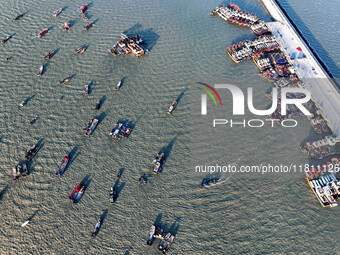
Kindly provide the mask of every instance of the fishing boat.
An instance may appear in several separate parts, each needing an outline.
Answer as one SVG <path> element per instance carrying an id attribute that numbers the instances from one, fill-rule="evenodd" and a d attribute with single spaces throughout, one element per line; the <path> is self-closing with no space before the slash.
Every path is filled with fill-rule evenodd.
<path id="1" fill-rule="evenodd" d="M 77 203 L 81 198 L 83 196 L 84 192 L 86 189 L 86 188 L 85 184 L 81 183 L 79 183 L 70 195 L 69 197 L 73 203 Z"/>
<path id="2" fill-rule="evenodd" d="M 152 225 L 150 229 L 149 234 L 147 241 L 147 244 L 151 246 L 153 242 L 154 238 L 155 230 L 156 229 L 154 225 Z"/>
<path id="3" fill-rule="evenodd" d="M 17 166 L 13 167 L 12 172 L 14 182 L 15 181 L 19 179 L 28 175 L 29 175 L 29 173 L 27 165 L 24 163 L 20 164 L 20 162 Z"/>
<path id="4" fill-rule="evenodd" d="M 37 76 L 41 76 L 43 72 L 44 67 L 42 64 L 37 72 Z"/>
<path id="5" fill-rule="evenodd" d="M 95 226 L 93 231 L 91 235 L 91 236 L 95 237 L 98 233 L 102 223 L 101 220 L 102 219 L 99 219 Z"/>
<path id="6" fill-rule="evenodd" d="M 86 48 L 82 47 L 78 47 L 80 48 L 75 49 L 75 53 L 78 54 L 84 53 L 86 50 Z"/>
<path id="7" fill-rule="evenodd" d="M 209 187 L 217 185 L 219 183 L 220 179 L 216 178 L 208 178 L 206 179 L 205 179 L 201 182 L 200 187 L 203 188 L 209 188 Z"/>
<path id="8" fill-rule="evenodd" d="M 162 154 L 158 155 L 157 154 L 155 158 L 152 162 L 153 165 L 154 163 L 154 168 L 153 172 L 154 174 L 158 174 L 162 169 L 162 166 L 164 163 L 165 162 L 164 157 L 165 156 L 163 152 Z"/>
<path id="9" fill-rule="evenodd" d="M 67 154 L 62 160 L 60 165 L 56 173 L 56 175 L 62 176 L 66 168 L 70 158 L 69 157 Z"/>
<path id="10" fill-rule="evenodd" d="M 87 11 L 88 5 L 89 4 L 86 4 L 80 9 L 80 13 L 85 13 L 86 9 Z"/>
<path id="11" fill-rule="evenodd" d="M 116 140 L 116 141 L 120 140 L 122 138 L 128 138 L 132 131 L 132 129 L 127 125 L 124 126 L 122 123 L 118 123 L 114 125 L 110 133 L 110 135 L 117 139 Z"/>
<path id="12" fill-rule="evenodd" d="M 112 187 L 110 190 L 110 203 L 114 203 L 115 199 L 116 199 L 116 194 L 117 196 L 115 189 Z"/>
<path id="13" fill-rule="evenodd" d="M 83 13 L 82 16 L 85 21 L 88 21 L 90 19 L 85 15 L 87 14 Z"/>
<path id="14" fill-rule="evenodd" d="M 20 105 L 22 107 L 27 104 L 27 100 L 25 100 L 21 102 Z"/>
<path id="15" fill-rule="evenodd" d="M 20 14 L 14 17 L 13 19 L 14 21 L 18 20 L 24 16 L 24 13 Z"/>
<path id="16" fill-rule="evenodd" d="M 55 52 L 53 50 L 52 52 L 48 52 L 44 57 L 45 60 L 49 60 L 50 59 L 54 56 Z"/>
<path id="17" fill-rule="evenodd" d="M 83 30 L 84 29 L 86 31 L 90 29 L 92 26 L 93 28 L 94 23 L 93 25 L 93 22 L 89 23 L 88 25 L 84 26 Z"/>
<path id="18" fill-rule="evenodd" d="M 12 38 L 12 35 L 7 36 L 4 40 L 3 38 L 2 43 L 6 43 L 8 40 Z"/>
<path id="19" fill-rule="evenodd" d="M 24 227 L 31 221 L 29 220 L 25 221 L 21 226 L 22 227 Z"/>
<path id="20" fill-rule="evenodd" d="M 63 30 L 69 30 L 71 25 L 70 22 L 65 22 L 63 26 Z"/>
<path id="21" fill-rule="evenodd" d="M 155 230 L 154 237 L 155 238 L 163 240 L 161 239 L 163 239 L 165 235 L 164 230 L 162 227 L 158 226 L 157 225 Z"/>
<path id="22" fill-rule="evenodd" d="M 65 80 L 59 81 L 59 84 L 64 84 L 70 81 L 72 79 L 69 77 L 67 78 L 63 79 Z"/>
<path id="23" fill-rule="evenodd" d="M 119 90 L 121 86 L 121 82 L 120 80 L 116 86 L 115 90 Z"/>
<path id="24" fill-rule="evenodd" d="M 32 146 L 30 150 L 26 153 L 25 158 L 29 161 L 31 161 L 36 155 L 37 154 L 41 147 L 38 143 L 37 145 Z"/>
<path id="25" fill-rule="evenodd" d="M 89 85 L 85 85 L 85 95 L 88 95 L 89 93 Z"/>
<path id="26" fill-rule="evenodd" d="M 174 101 L 173 102 L 170 106 L 167 112 L 167 114 L 172 114 L 173 110 L 175 109 L 177 105 L 177 101 L 176 100 Z"/>
<path id="27" fill-rule="evenodd" d="M 168 233 L 163 239 L 160 243 L 158 247 L 159 250 L 162 251 L 163 254 L 165 254 L 169 249 L 174 240 L 175 237 L 170 233 Z"/>
<path id="28" fill-rule="evenodd" d="M 111 136 L 118 137 L 121 129 L 123 125 L 122 123 L 117 123 L 119 124 L 115 124 L 112 129 L 110 133 Z"/>
<path id="29" fill-rule="evenodd" d="M 139 185 L 146 185 L 147 183 L 147 179 L 143 176 L 141 176 L 138 181 L 139 183 Z"/>
<path id="30" fill-rule="evenodd" d="M 60 14 L 62 14 L 60 13 L 64 10 L 61 8 L 57 10 L 53 13 L 54 18 L 55 17 L 56 17 Z"/>
<path id="31" fill-rule="evenodd" d="M 85 134 L 86 136 L 90 136 L 93 132 L 97 125 L 99 121 L 98 119 L 94 118 L 92 120 L 87 123 L 85 130 Z"/>
<path id="32" fill-rule="evenodd" d="M 40 38 L 45 35 L 48 31 L 48 28 L 45 28 L 45 29 L 38 33 L 37 36 L 39 38 Z"/>
<path id="33" fill-rule="evenodd" d="M 36 121 L 38 118 L 39 117 L 35 117 L 34 119 L 29 122 L 29 125 L 33 125 Z"/>
<path id="34" fill-rule="evenodd" d="M 333 173 L 324 172 L 313 168 L 304 171 L 306 176 L 307 181 L 310 187 L 322 206 L 325 207 L 335 207 L 338 205 L 335 198 L 339 196 L 340 192 L 340 188 L 339 184 L 340 184 L 336 178 Z M 326 165 L 324 171 L 326 171 Z M 321 169 L 319 165 L 318 168 Z"/>
<path id="35" fill-rule="evenodd" d="M 97 101 L 97 102 L 95 106 L 95 110 L 99 111 L 98 110 L 100 109 L 101 105 L 101 100 Z"/>

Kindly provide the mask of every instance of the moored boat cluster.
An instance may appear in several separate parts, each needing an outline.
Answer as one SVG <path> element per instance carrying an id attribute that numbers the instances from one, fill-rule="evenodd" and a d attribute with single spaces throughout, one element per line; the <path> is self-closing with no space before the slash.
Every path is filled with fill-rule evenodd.
<path id="1" fill-rule="evenodd" d="M 128 36 L 122 33 L 121 35 L 120 33 L 121 40 L 117 41 L 117 43 L 110 49 L 108 51 L 115 56 L 119 55 L 132 53 L 137 57 L 143 56 L 147 51 L 148 50 L 144 50 L 144 48 L 140 45 L 145 43 L 145 41 L 140 35 L 132 36 L 128 37 Z"/>
<path id="2" fill-rule="evenodd" d="M 230 4 L 227 6 L 223 5 L 214 9 L 210 14 L 212 15 L 217 14 L 223 19 L 231 22 L 250 27 L 256 34 L 261 35 L 256 38 L 249 40 L 242 41 L 227 47 L 226 52 L 236 64 L 251 58 L 261 72 L 261 76 L 264 80 L 272 82 L 280 93 L 281 88 L 289 87 L 298 88 L 303 88 L 304 86 L 289 58 L 267 26 L 260 18 L 246 12 L 242 12 L 240 7 L 234 4 Z M 308 157 L 312 159 L 322 159 L 333 156 L 340 153 L 340 139 L 335 137 L 332 133 L 325 119 L 323 118 L 322 113 L 318 108 L 312 96 L 312 100 L 302 105 L 312 114 L 308 118 L 314 131 L 318 134 L 329 134 L 324 137 L 316 141 L 311 141 L 306 143 L 300 147 L 301 151 Z M 340 192 L 336 185 L 337 181 L 334 175 L 328 182 L 311 182 L 309 183 L 313 191 L 324 206 L 336 206 L 337 204 L 333 199 L 333 195 L 337 196 Z M 281 115 L 281 104 L 280 96 L 278 96 L 279 101 L 276 109 L 269 117 L 280 122 L 288 118 L 303 116 L 302 112 L 294 105 L 287 105 L 286 115 Z M 291 93 L 286 96 L 291 99 L 304 97 L 304 94 L 295 93 Z M 335 167 L 339 167 L 340 160 L 331 160 Z M 272 90 L 266 93 L 267 98 L 272 99 Z M 296 50 L 301 51 L 299 47 Z M 331 188 L 332 184 L 335 187 Z"/>
<path id="3" fill-rule="evenodd" d="M 255 15 L 247 12 L 245 11 L 241 11 L 241 9 L 238 5 L 231 3 L 227 6 L 224 3 L 221 7 L 217 7 L 209 14 L 213 15 L 218 14 L 223 20 L 228 21 L 236 24 L 242 26 L 250 27 L 254 33 L 260 35 L 264 34 L 268 32 L 268 27 L 267 27 L 265 22 Z"/>
<path id="4" fill-rule="evenodd" d="M 328 136 L 330 135 L 326 136 L 322 139 L 314 141 L 310 141 L 306 143 L 302 146 L 300 148 L 305 155 L 310 158 L 317 159 L 322 159 L 336 154 L 340 154 L 340 139 L 334 136 Z"/>
<path id="5" fill-rule="evenodd" d="M 244 60 L 249 59 L 253 56 L 258 56 L 264 53 L 265 52 L 273 51 L 279 49 L 279 46 L 276 40 L 273 36 L 260 36 L 254 39 L 242 41 L 228 47 L 226 49 L 227 54 L 230 56 L 235 63 L 239 63 Z"/>
<path id="6" fill-rule="evenodd" d="M 323 207 L 334 207 L 338 205 L 336 200 L 340 195 L 340 183 L 336 177 L 334 173 L 340 171 L 340 158 L 332 158 L 330 162 L 325 163 L 327 164 L 319 165 L 315 166 L 317 167 L 312 166 L 305 169 L 305 173 L 308 184 Z"/>

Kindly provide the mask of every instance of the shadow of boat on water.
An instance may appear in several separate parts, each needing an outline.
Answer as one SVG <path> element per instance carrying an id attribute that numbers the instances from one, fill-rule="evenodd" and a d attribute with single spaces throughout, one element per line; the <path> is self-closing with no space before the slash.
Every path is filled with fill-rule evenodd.
<path id="1" fill-rule="evenodd" d="M 143 39 L 147 40 L 146 41 L 145 45 L 143 45 L 149 52 L 152 51 L 153 48 L 157 42 L 160 37 L 156 32 L 154 32 L 153 28 L 145 29 L 143 27 L 140 23 L 138 23 L 136 24 L 130 28 L 122 32 L 128 36 L 130 36 L 141 35 Z"/>

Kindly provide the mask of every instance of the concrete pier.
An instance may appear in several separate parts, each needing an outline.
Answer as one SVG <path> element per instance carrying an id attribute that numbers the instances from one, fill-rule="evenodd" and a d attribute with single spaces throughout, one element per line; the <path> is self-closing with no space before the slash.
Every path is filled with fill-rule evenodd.
<path id="1" fill-rule="evenodd" d="M 298 75 L 312 94 L 314 100 L 321 111 L 323 116 L 336 136 L 340 138 L 340 89 L 323 67 L 322 63 L 318 59 L 291 23 L 275 0 L 261 0 L 268 12 L 275 21 L 273 22 L 268 22 L 267 25 L 274 35 L 289 58 L 295 69 Z"/>

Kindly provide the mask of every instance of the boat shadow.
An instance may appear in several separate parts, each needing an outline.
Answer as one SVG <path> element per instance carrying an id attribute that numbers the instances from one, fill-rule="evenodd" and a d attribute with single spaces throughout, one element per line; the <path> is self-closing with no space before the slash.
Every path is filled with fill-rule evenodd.
<path id="1" fill-rule="evenodd" d="M 34 172 L 35 172 L 35 170 L 33 166 L 32 167 L 33 163 L 33 159 L 29 160 L 29 162 L 26 158 L 25 160 L 21 160 L 19 163 L 21 164 L 22 163 L 26 164 L 28 169 L 29 175 Z M 36 154 L 38 154 L 41 149 L 42 148 L 44 144 L 43 143 L 44 138 L 40 139 L 36 144 L 37 147 L 39 147 L 39 151 Z M 36 155 L 35 156 L 34 158 L 38 156 Z M 25 154 L 28 152 L 27 150 Z"/>
<path id="2" fill-rule="evenodd" d="M 147 185 L 148 179 L 149 178 L 153 175 L 151 173 L 147 173 L 147 174 L 144 172 L 142 172 L 142 176 L 141 174 L 140 178 L 144 178 L 146 182 Z"/>
<path id="3" fill-rule="evenodd" d="M 153 31 L 153 28 L 145 29 L 143 29 L 143 26 L 139 23 L 135 24 L 135 25 L 128 29 L 123 32 L 125 34 L 128 36 L 140 35 L 146 40 L 146 44 L 145 46 L 147 47 L 148 51 L 151 51 L 157 42 L 160 37 L 157 33 Z"/>
<path id="4" fill-rule="evenodd" d="M 92 179 L 90 179 L 91 175 L 92 174 L 89 174 L 85 176 L 81 182 L 82 183 L 86 186 L 86 190 L 87 189 L 92 181 Z"/>
<path id="5" fill-rule="evenodd" d="M 54 50 L 54 55 L 56 55 L 60 50 L 60 48 L 58 48 Z M 54 57 L 54 56 L 53 55 L 53 57 Z"/>
<path id="6" fill-rule="evenodd" d="M 127 77 L 125 76 L 119 81 L 121 81 L 121 85 L 120 88 L 121 88 L 125 85 L 125 81 Z"/>
<path id="7" fill-rule="evenodd" d="M 105 102 L 107 98 L 105 94 L 103 97 L 102 95 L 102 98 L 100 100 L 100 108 L 102 108 L 102 107 Z"/>
<path id="8" fill-rule="evenodd" d="M 128 125 L 130 129 L 131 128 L 133 130 L 135 126 L 136 123 L 132 121 L 129 120 L 129 121 L 125 119 L 120 119 L 116 122 L 118 123 L 122 123 L 124 125 L 122 126 Z"/>
<path id="9" fill-rule="evenodd" d="M 90 46 L 90 44 L 83 44 L 82 46 L 85 50 L 86 52 Z"/>
<path id="10" fill-rule="evenodd" d="M 99 20 L 99 18 L 98 18 L 92 22 L 94 26 L 95 24 L 96 26 L 96 24 Z M 89 20 L 91 17 L 92 16 L 89 16 Z"/>
<path id="11" fill-rule="evenodd" d="M 159 152 L 160 155 L 163 151 L 164 153 L 164 160 L 168 160 L 167 159 L 170 155 L 174 144 L 178 137 L 181 133 L 180 133 L 175 136 L 177 137 L 175 137 L 169 142 L 167 146 L 163 147 Z"/>
<path id="12" fill-rule="evenodd" d="M 125 168 L 120 168 L 118 171 L 118 173 L 116 177 L 118 178 L 116 179 L 119 179 L 123 174 L 125 170 Z M 118 177 L 119 174 L 119 178 Z"/>
<path id="13" fill-rule="evenodd" d="M 188 90 L 189 86 L 187 86 L 180 94 L 177 98 L 176 100 L 178 105 L 178 103 L 179 103 L 181 99 L 184 95 L 187 90 Z"/>
<path id="14" fill-rule="evenodd" d="M 87 21 L 88 21 L 94 16 L 92 15 L 87 11 L 84 13 L 87 18 L 86 22 Z"/>
<path id="15" fill-rule="evenodd" d="M 116 181 L 114 185 L 114 187 L 113 187 L 116 192 L 116 196 L 114 200 L 115 203 L 117 201 L 119 197 L 121 192 L 123 189 L 125 185 L 125 182 L 124 182 L 120 184 L 118 183 L 120 183 L 120 179 L 116 180 Z"/>
<path id="16" fill-rule="evenodd" d="M 41 74 L 42 75 L 46 73 L 50 64 L 51 63 L 47 62 L 43 64 L 43 70 Z"/>
<path id="17" fill-rule="evenodd" d="M 93 89 L 94 86 L 95 88 L 95 83 L 92 79 L 88 85 L 88 90 L 89 94 L 91 94 Z"/>
<path id="18" fill-rule="evenodd" d="M 105 95 L 97 101 L 95 105 L 95 111 L 99 111 L 102 107 L 103 104 L 106 100 L 106 95 Z M 98 103 L 98 107 L 97 105 Z"/>
<path id="19" fill-rule="evenodd" d="M 35 93 L 34 95 L 27 97 L 25 101 L 27 102 L 25 103 L 27 103 L 33 99 L 35 99 L 33 98 L 37 95 Z"/>
<path id="20" fill-rule="evenodd" d="M 24 17 L 28 12 L 29 14 L 29 11 L 26 11 L 22 13 L 21 12 L 22 16 L 20 19 Z M 15 16 L 19 15 L 15 13 Z"/>
<path id="21" fill-rule="evenodd" d="M 179 222 L 181 221 L 181 217 L 177 217 L 177 218 L 173 224 L 172 224 L 168 230 L 168 232 L 169 232 L 174 236 L 176 236 L 178 232 L 180 227 Z"/>
<path id="22" fill-rule="evenodd" d="M 103 210 L 103 212 L 100 217 L 100 221 L 101 221 L 100 227 L 97 233 L 98 234 L 100 232 L 101 228 L 103 225 L 104 221 L 106 218 L 108 213 L 108 209 L 104 209 L 106 210 Z"/>
<path id="23" fill-rule="evenodd" d="M 3 197 L 8 190 L 9 185 L 6 185 L 5 188 L 4 187 L 0 193 L 0 200 L 4 199 L 3 198 Z"/>
<path id="24" fill-rule="evenodd" d="M 70 166 L 74 161 L 80 154 L 80 152 L 77 153 L 78 147 L 79 146 L 75 146 L 69 153 L 68 156 L 69 154 L 70 161 L 69 159 L 69 163 L 66 167 L 64 171 L 65 172 L 67 171 Z"/>
<path id="25" fill-rule="evenodd" d="M 154 222 L 154 226 L 160 226 L 161 225 L 162 213 L 159 213 L 156 218 Z"/>
<path id="26" fill-rule="evenodd" d="M 104 119 L 107 115 L 106 112 L 102 112 L 97 118 L 99 122 L 98 124 L 100 124 Z"/>
<path id="27" fill-rule="evenodd" d="M 139 117 L 134 121 L 131 120 L 127 121 L 126 119 L 122 119 L 118 120 L 119 121 L 116 123 L 120 123 L 118 122 L 125 124 L 123 125 L 128 125 L 132 130 L 133 131 L 136 125 L 139 123 L 140 119 L 142 119 L 144 115 L 147 115 L 148 110 L 144 108 L 143 114 L 142 112 Z"/>
<path id="28" fill-rule="evenodd" d="M 37 209 L 27 220 L 31 221 L 36 215 L 38 213 L 39 209 Z"/>
<path id="29" fill-rule="evenodd" d="M 62 6 L 62 11 L 64 11 L 68 9 L 68 6 L 64 6 L 63 8 Z"/>
<path id="30" fill-rule="evenodd" d="M 9 38 L 5 38 L 8 39 L 7 41 L 3 42 L 3 45 L 7 45 L 5 44 L 12 39 L 14 35 L 15 37 L 16 33 L 13 33 L 8 35 Z M 5 40 L 6 39 L 4 39 L 4 40 Z"/>
<path id="31" fill-rule="evenodd" d="M 93 6 L 93 2 L 89 2 L 87 5 L 87 10 L 88 10 Z"/>
<path id="32" fill-rule="evenodd" d="M 179 222 L 181 221 L 181 217 L 177 217 L 174 223 L 169 227 L 168 226 L 166 223 L 162 224 L 162 213 L 159 213 L 157 217 L 154 222 L 154 226 L 156 227 L 159 226 L 163 229 L 165 233 L 170 233 L 175 236 L 178 232 L 180 227 Z"/>

